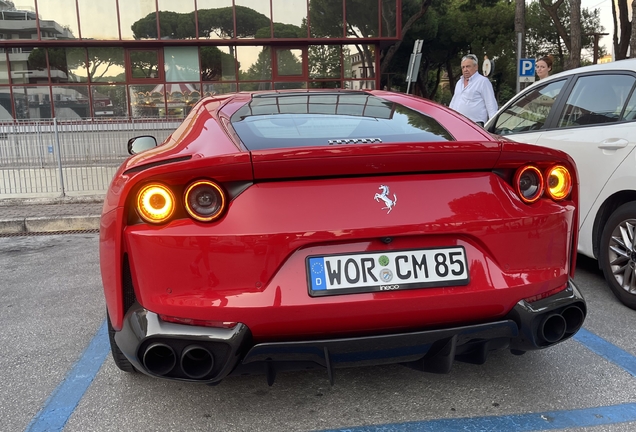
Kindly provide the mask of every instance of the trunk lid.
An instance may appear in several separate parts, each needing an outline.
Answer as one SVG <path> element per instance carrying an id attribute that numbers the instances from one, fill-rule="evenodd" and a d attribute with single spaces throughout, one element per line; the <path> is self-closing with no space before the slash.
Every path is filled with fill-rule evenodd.
<path id="1" fill-rule="evenodd" d="M 502 147 L 502 142 L 478 142 L 444 141 L 445 142 L 397 143 L 374 145 L 341 145 L 324 147 L 282 148 L 252 151 L 254 180 L 266 180 L 270 179 L 373 175 L 408 173 L 456 171 L 478 171 L 493 170 L 500 156 Z"/>

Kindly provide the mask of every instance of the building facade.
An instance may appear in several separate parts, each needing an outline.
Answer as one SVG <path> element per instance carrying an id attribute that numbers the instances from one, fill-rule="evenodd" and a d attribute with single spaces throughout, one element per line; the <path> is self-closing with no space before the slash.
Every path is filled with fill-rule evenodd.
<path id="1" fill-rule="evenodd" d="M 373 89 L 379 85 L 379 47 L 399 40 L 401 0 L 24 0 L 9 1 L 0 0 L 0 120 L 50 118 L 159 117 L 184 116 L 199 99 L 209 95 L 249 90 L 329 88 Z"/>

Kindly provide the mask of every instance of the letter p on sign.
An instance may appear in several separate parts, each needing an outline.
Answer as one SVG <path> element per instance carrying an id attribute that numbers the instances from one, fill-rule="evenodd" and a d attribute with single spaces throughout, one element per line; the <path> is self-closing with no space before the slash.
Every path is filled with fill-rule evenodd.
<path id="1" fill-rule="evenodd" d="M 519 82 L 533 82 L 535 73 L 535 59 L 520 59 L 519 68 Z"/>

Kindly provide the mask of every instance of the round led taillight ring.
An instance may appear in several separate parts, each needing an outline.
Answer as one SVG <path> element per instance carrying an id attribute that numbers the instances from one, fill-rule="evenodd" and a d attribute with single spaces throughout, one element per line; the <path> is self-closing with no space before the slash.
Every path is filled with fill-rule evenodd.
<path id="1" fill-rule="evenodd" d="M 540 199 L 544 191 L 544 179 L 541 170 L 535 166 L 531 165 L 527 165 L 518 169 L 514 177 L 513 183 L 515 190 L 520 198 L 527 203 L 532 203 Z"/>
<path id="2" fill-rule="evenodd" d="M 556 165 L 547 170 L 545 175 L 546 183 L 546 190 L 548 194 L 553 200 L 558 201 L 566 199 L 570 194 L 572 190 L 572 179 L 569 170 L 564 166 L 560 165 Z"/>
<path id="3" fill-rule="evenodd" d="M 189 185 L 186 189 L 184 195 L 184 203 L 186 210 L 191 217 L 197 221 L 206 222 L 214 221 L 220 217 L 225 209 L 227 200 L 223 189 L 213 181 L 205 180 L 198 180 Z"/>
<path id="4" fill-rule="evenodd" d="M 149 184 L 140 189 L 137 195 L 137 212 L 143 220 L 150 223 L 159 224 L 167 222 L 172 216 L 175 210 L 175 199 L 173 193 L 167 186 L 160 184 Z"/>

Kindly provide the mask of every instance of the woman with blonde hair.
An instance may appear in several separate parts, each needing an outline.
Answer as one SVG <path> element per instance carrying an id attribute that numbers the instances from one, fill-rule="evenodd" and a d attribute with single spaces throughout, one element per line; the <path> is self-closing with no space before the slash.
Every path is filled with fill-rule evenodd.
<path id="1" fill-rule="evenodd" d="M 552 70 L 553 61 L 553 57 L 551 55 L 547 55 L 537 60 L 535 67 L 535 71 L 539 79 L 540 80 L 545 78 L 549 76 Z"/>

